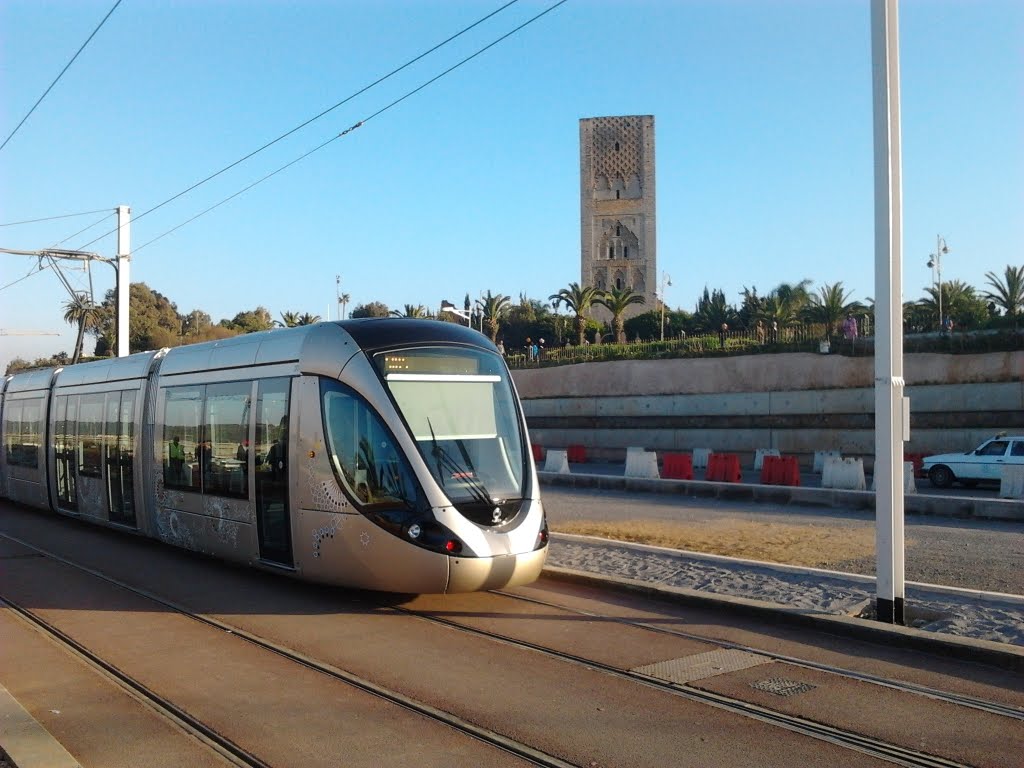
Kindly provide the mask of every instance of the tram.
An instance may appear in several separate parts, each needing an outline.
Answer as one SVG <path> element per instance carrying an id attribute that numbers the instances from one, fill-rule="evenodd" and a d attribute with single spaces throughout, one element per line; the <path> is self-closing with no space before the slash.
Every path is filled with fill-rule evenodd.
<path id="1" fill-rule="evenodd" d="M 113 528 L 128 530 L 183 548 L 320 583 L 402 593 L 466 592 L 525 584 L 538 578 L 547 554 L 548 531 L 524 418 L 507 365 L 489 340 L 471 329 L 444 322 L 388 318 L 326 322 L 10 376 L 0 383 L 0 497 Z"/>

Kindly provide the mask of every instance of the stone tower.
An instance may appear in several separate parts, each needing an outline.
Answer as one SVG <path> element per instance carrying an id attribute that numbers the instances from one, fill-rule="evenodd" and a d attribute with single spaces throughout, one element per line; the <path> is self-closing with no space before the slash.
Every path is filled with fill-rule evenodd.
<path id="1" fill-rule="evenodd" d="M 654 116 L 630 116 L 585 118 L 580 120 L 581 213 L 581 286 L 593 286 L 605 290 L 628 287 L 645 297 L 645 304 L 631 304 L 626 316 L 633 316 L 656 308 L 657 294 L 655 162 Z M 607 320 L 611 315 L 599 306 L 594 315 Z"/>

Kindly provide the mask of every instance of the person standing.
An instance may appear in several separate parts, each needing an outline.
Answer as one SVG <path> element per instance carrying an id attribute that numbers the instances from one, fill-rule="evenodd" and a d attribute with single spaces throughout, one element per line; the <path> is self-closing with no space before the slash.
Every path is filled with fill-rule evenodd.
<path id="1" fill-rule="evenodd" d="M 185 457 L 184 447 L 180 442 L 179 436 L 175 434 L 169 447 L 169 456 L 170 478 L 172 483 L 180 485 L 183 481 L 183 468 Z"/>

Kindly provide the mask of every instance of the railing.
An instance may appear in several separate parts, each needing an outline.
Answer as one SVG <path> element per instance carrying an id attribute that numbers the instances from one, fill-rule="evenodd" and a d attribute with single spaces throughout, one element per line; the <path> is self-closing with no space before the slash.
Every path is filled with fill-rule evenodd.
<path id="1" fill-rule="evenodd" d="M 874 354 L 874 338 L 860 337 L 851 341 L 837 334 L 825 345 L 824 325 L 808 324 L 779 329 L 776 335 L 770 331 L 744 330 L 686 336 L 661 341 L 570 345 L 543 349 L 535 359 L 524 350 L 512 350 L 505 355 L 510 368 L 528 368 L 587 362 L 717 356 L 771 353 L 804 352 L 839 354 L 847 356 L 868 356 Z M 990 331 L 914 334 L 904 335 L 904 352 L 976 353 L 1024 349 L 1024 330 L 1018 331 Z"/>

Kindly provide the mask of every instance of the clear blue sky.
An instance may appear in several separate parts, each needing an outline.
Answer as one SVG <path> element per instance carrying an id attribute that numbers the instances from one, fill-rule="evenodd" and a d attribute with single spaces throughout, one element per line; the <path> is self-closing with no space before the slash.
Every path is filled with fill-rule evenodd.
<path id="1" fill-rule="evenodd" d="M 485 291 L 543 299 L 579 278 L 579 118 L 650 113 L 656 118 L 659 270 L 672 275 L 668 305 L 691 310 L 705 284 L 738 303 L 744 285 L 765 293 L 784 281 L 841 282 L 860 300 L 874 294 L 869 0 L 572 0 L 422 91 L 278 175 L 146 248 L 146 243 L 358 122 L 550 5 L 522 0 L 461 38 L 225 174 L 132 224 L 132 282 L 143 281 L 175 302 L 182 313 L 201 308 L 216 321 L 256 307 L 337 317 L 335 275 L 354 305 L 371 301 L 432 306 Z M 125 203 L 138 215 L 310 118 L 503 4 L 500 0 L 334 2 L 327 0 L 125 0 L 0 154 L 0 223 L 104 209 L 111 217 L 62 246 L 79 249 L 114 226 L 113 207 Z M 900 7 L 904 212 L 905 299 L 919 298 L 934 277 L 925 264 L 941 233 L 952 251 L 943 259 L 943 278 L 984 286 L 984 273 L 1024 263 L 1024 4 L 1018 0 L 906 0 Z M 114 0 L 5 0 L 0 5 L 0 142 L 8 136 L 113 5 Z M 74 330 L 62 321 L 65 290 L 50 270 L 0 290 L 0 330 L 60 332 L 59 336 L 0 336 L 0 370 L 15 356 L 32 358 L 73 349 Z M 34 250 L 56 244 L 103 216 L 94 215 L 0 228 L 0 247 Z M 29 274 L 33 259 L 0 254 L 0 286 Z M 92 275 L 98 301 L 113 284 L 113 269 L 99 264 Z M 116 251 L 112 234 L 87 247 L 109 256 Z M 89 284 L 83 272 L 68 273 L 76 288 Z"/>

